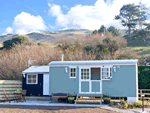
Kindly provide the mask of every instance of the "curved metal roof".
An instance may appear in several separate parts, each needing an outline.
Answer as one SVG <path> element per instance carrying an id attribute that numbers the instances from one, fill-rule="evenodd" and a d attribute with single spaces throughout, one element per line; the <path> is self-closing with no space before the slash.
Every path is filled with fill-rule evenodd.
<path id="1" fill-rule="evenodd" d="M 88 65 L 103 64 L 129 64 L 138 63 L 138 59 L 130 59 L 128 60 L 100 60 L 86 61 L 53 61 L 48 64 L 49 65 Z"/>

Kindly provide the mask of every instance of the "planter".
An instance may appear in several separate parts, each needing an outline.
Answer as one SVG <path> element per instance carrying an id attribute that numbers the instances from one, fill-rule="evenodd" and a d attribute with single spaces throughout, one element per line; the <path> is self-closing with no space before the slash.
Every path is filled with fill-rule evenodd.
<path id="1" fill-rule="evenodd" d="M 26 100 L 42 100 L 45 101 L 43 100 L 47 101 L 45 100 L 49 101 L 50 99 L 50 97 L 42 97 L 30 96 L 26 96 L 26 98 L 25 96 Z"/>
<path id="2" fill-rule="evenodd" d="M 75 97 L 68 97 L 68 101 L 70 104 L 74 104 Z"/>
<path id="3" fill-rule="evenodd" d="M 104 104 L 110 104 L 110 100 L 112 99 L 108 98 L 104 98 Z"/>

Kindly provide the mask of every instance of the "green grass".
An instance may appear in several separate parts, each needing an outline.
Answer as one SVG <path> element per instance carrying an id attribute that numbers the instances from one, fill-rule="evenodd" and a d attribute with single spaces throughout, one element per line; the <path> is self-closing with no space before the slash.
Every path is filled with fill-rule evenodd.
<path id="1" fill-rule="evenodd" d="M 128 48 L 136 50 L 137 54 L 140 55 L 150 54 L 150 46 L 144 47 L 140 46 L 138 47 L 126 47 Z"/>

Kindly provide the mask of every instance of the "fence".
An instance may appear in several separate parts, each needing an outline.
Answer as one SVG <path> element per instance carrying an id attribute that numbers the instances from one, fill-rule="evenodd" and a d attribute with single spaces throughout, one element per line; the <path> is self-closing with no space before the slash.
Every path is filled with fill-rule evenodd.
<path id="1" fill-rule="evenodd" d="M 139 89 L 139 99 L 142 100 L 142 93 L 144 93 L 145 97 L 144 95 L 144 99 L 145 99 L 149 100 L 150 98 L 150 89 Z M 149 92 L 149 93 L 148 94 L 148 92 Z"/>
<path id="2" fill-rule="evenodd" d="M 12 100 L 13 98 L 14 100 L 14 95 L 13 94 L 17 89 L 22 90 L 22 82 L 17 80 L 0 80 L 0 100 L 6 100 L 5 96 L 3 92 L 4 89 L 6 93 L 6 95 L 10 95 Z"/>

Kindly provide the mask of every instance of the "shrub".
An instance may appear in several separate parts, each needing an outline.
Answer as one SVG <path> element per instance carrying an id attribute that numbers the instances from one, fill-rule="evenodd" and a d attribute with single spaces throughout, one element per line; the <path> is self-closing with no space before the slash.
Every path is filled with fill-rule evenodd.
<path id="1" fill-rule="evenodd" d="M 70 97 L 73 97 L 73 94 L 70 94 Z"/>
<path id="2" fill-rule="evenodd" d="M 103 98 L 107 98 L 108 96 L 107 92 L 105 95 L 103 92 Z"/>
<path id="3" fill-rule="evenodd" d="M 128 103 L 126 101 L 124 104 L 124 108 L 127 109 L 128 107 Z"/>
<path id="4" fill-rule="evenodd" d="M 74 103 L 74 98 L 68 98 L 69 103 Z"/>
<path id="5" fill-rule="evenodd" d="M 109 102 L 111 103 L 108 105 L 112 106 L 117 104 L 114 102 Z"/>
<path id="6" fill-rule="evenodd" d="M 128 108 L 128 104 L 127 101 L 121 101 L 125 110 L 126 109 Z"/>
<path id="7" fill-rule="evenodd" d="M 130 106 L 135 107 L 140 107 L 140 104 L 137 102 L 135 102 L 130 104 L 132 105 Z"/>
<path id="8" fill-rule="evenodd" d="M 104 104 L 110 104 L 110 100 L 112 99 L 108 98 L 104 98 Z"/>

